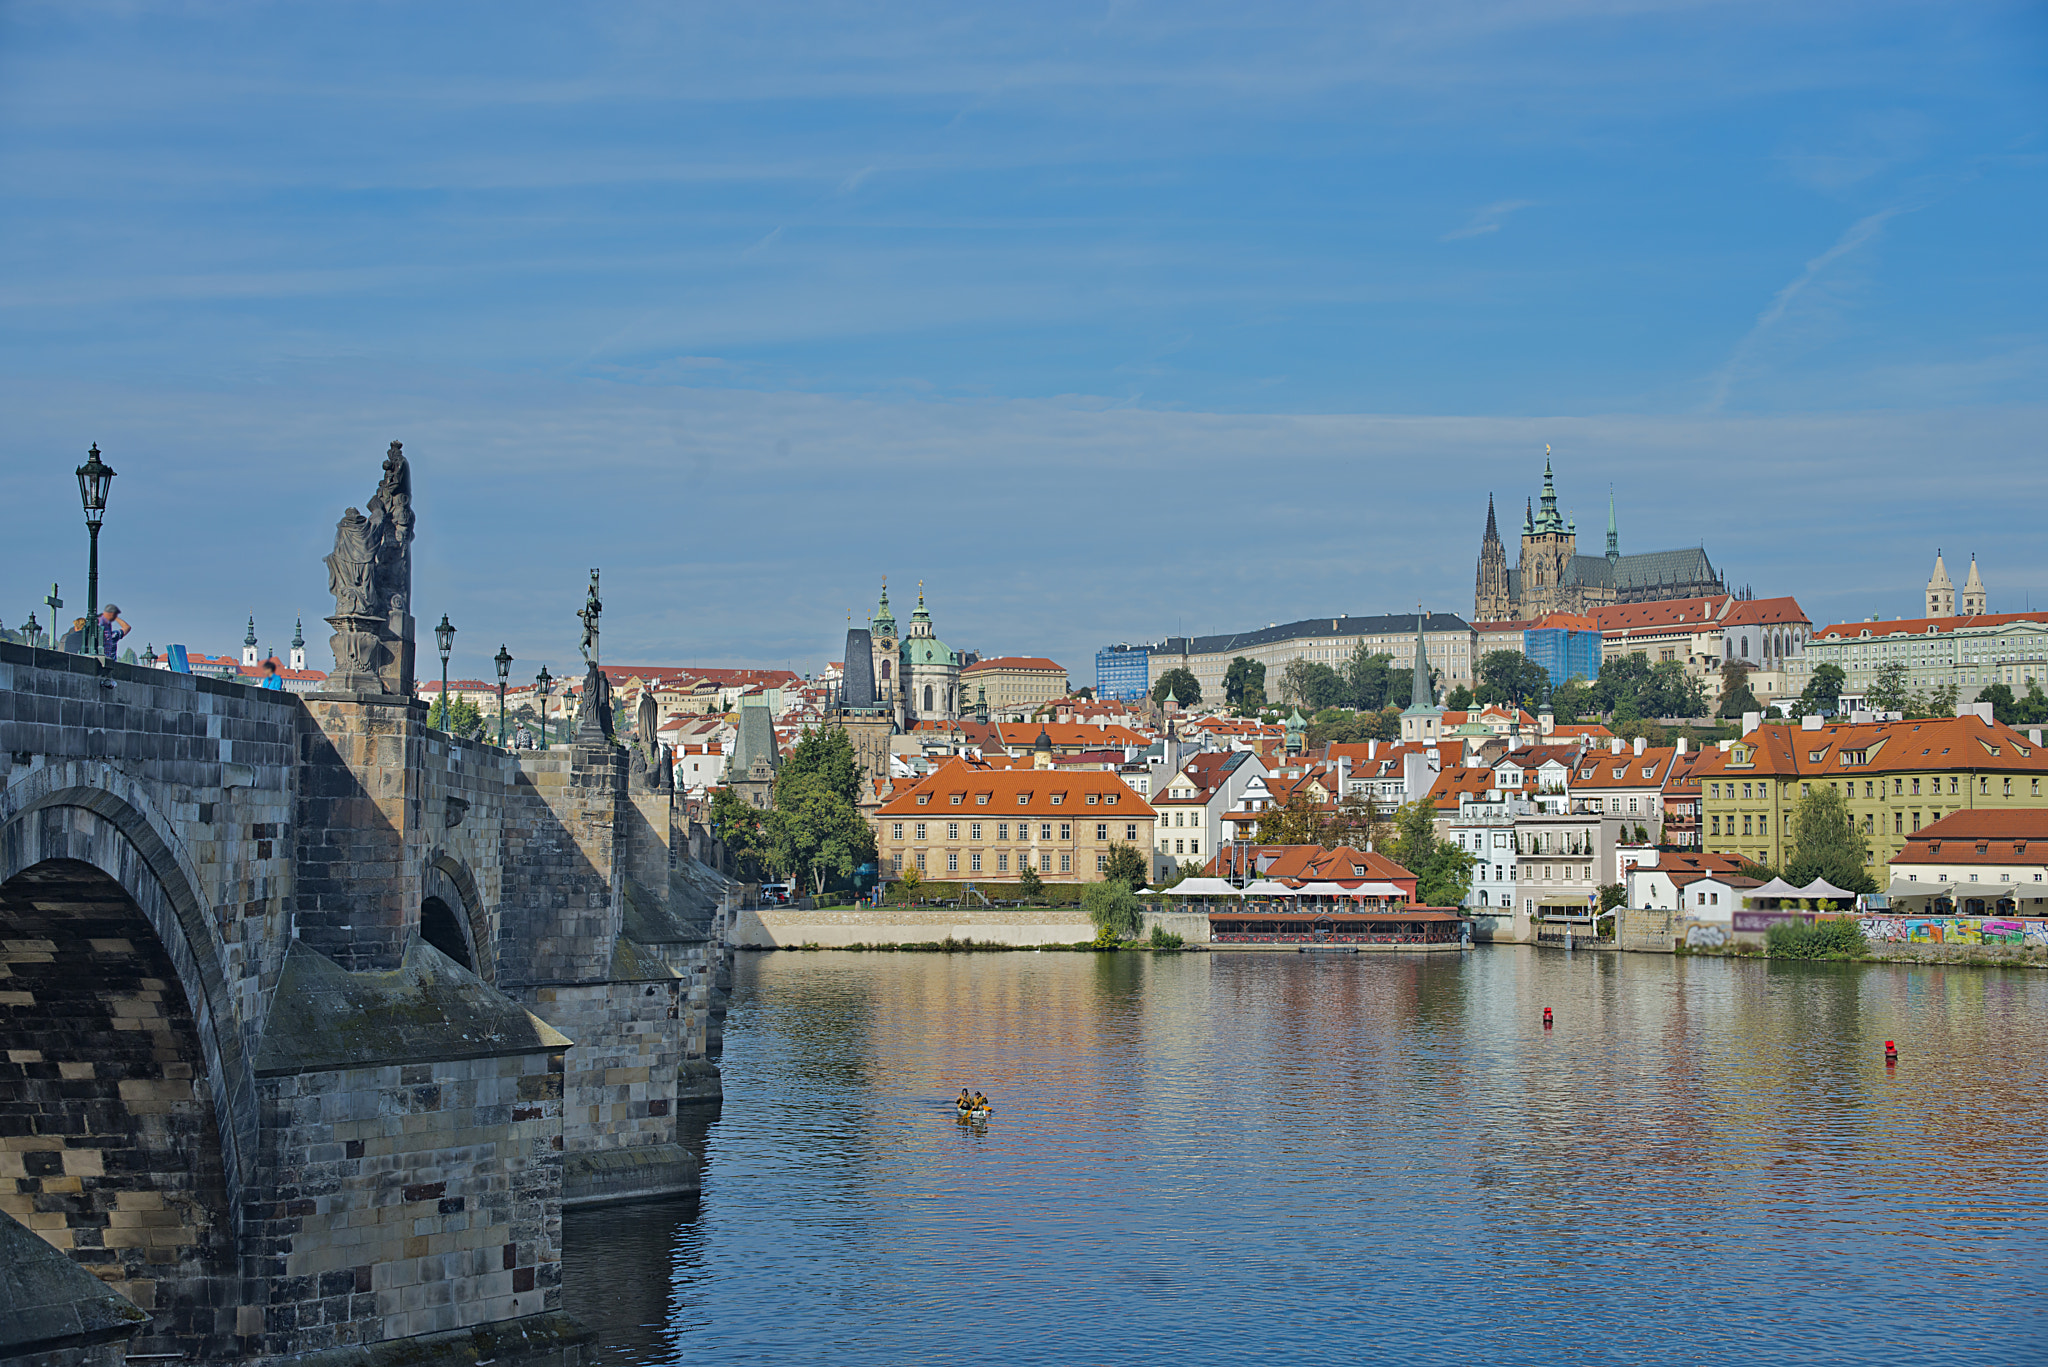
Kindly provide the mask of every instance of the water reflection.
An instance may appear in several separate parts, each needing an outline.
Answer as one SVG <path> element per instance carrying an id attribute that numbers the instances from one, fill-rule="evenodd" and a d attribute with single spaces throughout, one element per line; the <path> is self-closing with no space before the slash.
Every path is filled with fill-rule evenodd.
<path id="1" fill-rule="evenodd" d="M 917 1362 L 975 1353 L 1015 1361 L 1235 1361 L 1248 1356 L 1410 1361 L 1773 1358 L 1917 1362 L 2027 1360 L 2048 1346 L 2038 1299 L 2048 1188 L 2040 1173 L 2048 973 L 1562 955 L 1504 948 L 1460 956 L 771 955 L 740 960 L 722 1061 L 728 1101 L 709 1137 L 703 1202 L 574 1212 L 567 1221 L 567 1307 L 600 1329 L 608 1362 Z M 957 1124 L 950 1099 L 963 1085 L 988 1091 L 998 1111 L 985 1129 Z M 1881 1063 L 1886 1038 L 1903 1045 L 1896 1071 Z"/>

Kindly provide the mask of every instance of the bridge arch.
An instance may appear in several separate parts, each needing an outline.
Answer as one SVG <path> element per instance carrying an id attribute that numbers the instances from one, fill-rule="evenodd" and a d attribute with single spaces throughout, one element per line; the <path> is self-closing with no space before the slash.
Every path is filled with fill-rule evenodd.
<path id="1" fill-rule="evenodd" d="M 153 1314 L 149 1342 L 190 1357 L 218 1355 L 233 1345 L 236 1296 L 235 1218 L 243 1175 L 237 1158 L 253 1150 L 254 1094 L 205 908 L 189 870 L 149 816 L 109 788 L 53 786 L 38 793 L 11 790 L 0 838 L 0 960 L 8 968 L 0 1000 L 8 1051 L 0 1107 L 6 1162 L 0 1169 L 0 1202 Z"/>
<path id="2" fill-rule="evenodd" d="M 437 850 L 430 855 L 423 873 L 419 929 L 423 940 L 495 986 L 496 944 L 483 899 L 468 866 L 448 852 Z"/>

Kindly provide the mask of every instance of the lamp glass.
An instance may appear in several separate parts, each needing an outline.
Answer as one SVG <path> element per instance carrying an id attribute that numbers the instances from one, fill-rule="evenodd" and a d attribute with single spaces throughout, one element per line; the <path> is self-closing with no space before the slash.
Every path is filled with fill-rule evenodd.
<path id="1" fill-rule="evenodd" d="M 509 678 L 509 670 L 513 660 L 501 642 L 501 648 L 494 660 L 497 670 L 497 675 L 501 683 Z"/>
<path id="2" fill-rule="evenodd" d="M 90 448 L 88 461 L 76 469 L 82 504 L 88 525 L 97 527 L 103 519 L 111 480 L 117 471 L 101 462 L 99 448 L 95 445 Z"/>
<path id="3" fill-rule="evenodd" d="M 450 622 L 445 612 L 442 620 L 434 629 L 439 651 L 445 660 L 452 650 L 452 640 L 457 630 Z"/>

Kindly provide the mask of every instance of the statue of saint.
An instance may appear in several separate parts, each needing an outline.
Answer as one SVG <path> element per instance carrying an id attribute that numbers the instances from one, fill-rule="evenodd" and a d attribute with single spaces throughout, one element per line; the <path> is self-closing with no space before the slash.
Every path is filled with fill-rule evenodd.
<path id="1" fill-rule="evenodd" d="M 391 442 L 378 488 L 368 504 L 367 516 L 376 563 L 375 580 L 379 614 L 396 619 L 408 611 L 410 587 L 410 546 L 414 538 L 414 515 L 411 502 L 409 466 L 402 452 L 402 443 Z"/>
<path id="2" fill-rule="evenodd" d="M 334 548 L 325 559 L 330 578 L 330 592 L 336 599 L 335 616 L 382 615 L 375 604 L 375 554 L 369 522 L 357 508 L 349 507 L 337 525 Z"/>

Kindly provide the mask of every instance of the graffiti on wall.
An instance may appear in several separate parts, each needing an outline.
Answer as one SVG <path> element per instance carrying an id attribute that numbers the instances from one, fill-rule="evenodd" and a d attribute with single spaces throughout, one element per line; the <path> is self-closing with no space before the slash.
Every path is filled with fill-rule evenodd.
<path id="1" fill-rule="evenodd" d="M 2048 920 L 2028 920 L 2004 918 L 1871 916 L 1862 918 L 1859 923 L 1866 938 L 1874 942 L 1918 944 L 1952 944 L 1963 945 L 2000 944 L 2048 948 Z"/>
<path id="2" fill-rule="evenodd" d="M 1721 948 L 1727 943 L 1727 933 L 1721 926 L 1714 924 L 1693 924 L 1686 929 L 1685 942 L 1689 948 Z"/>

